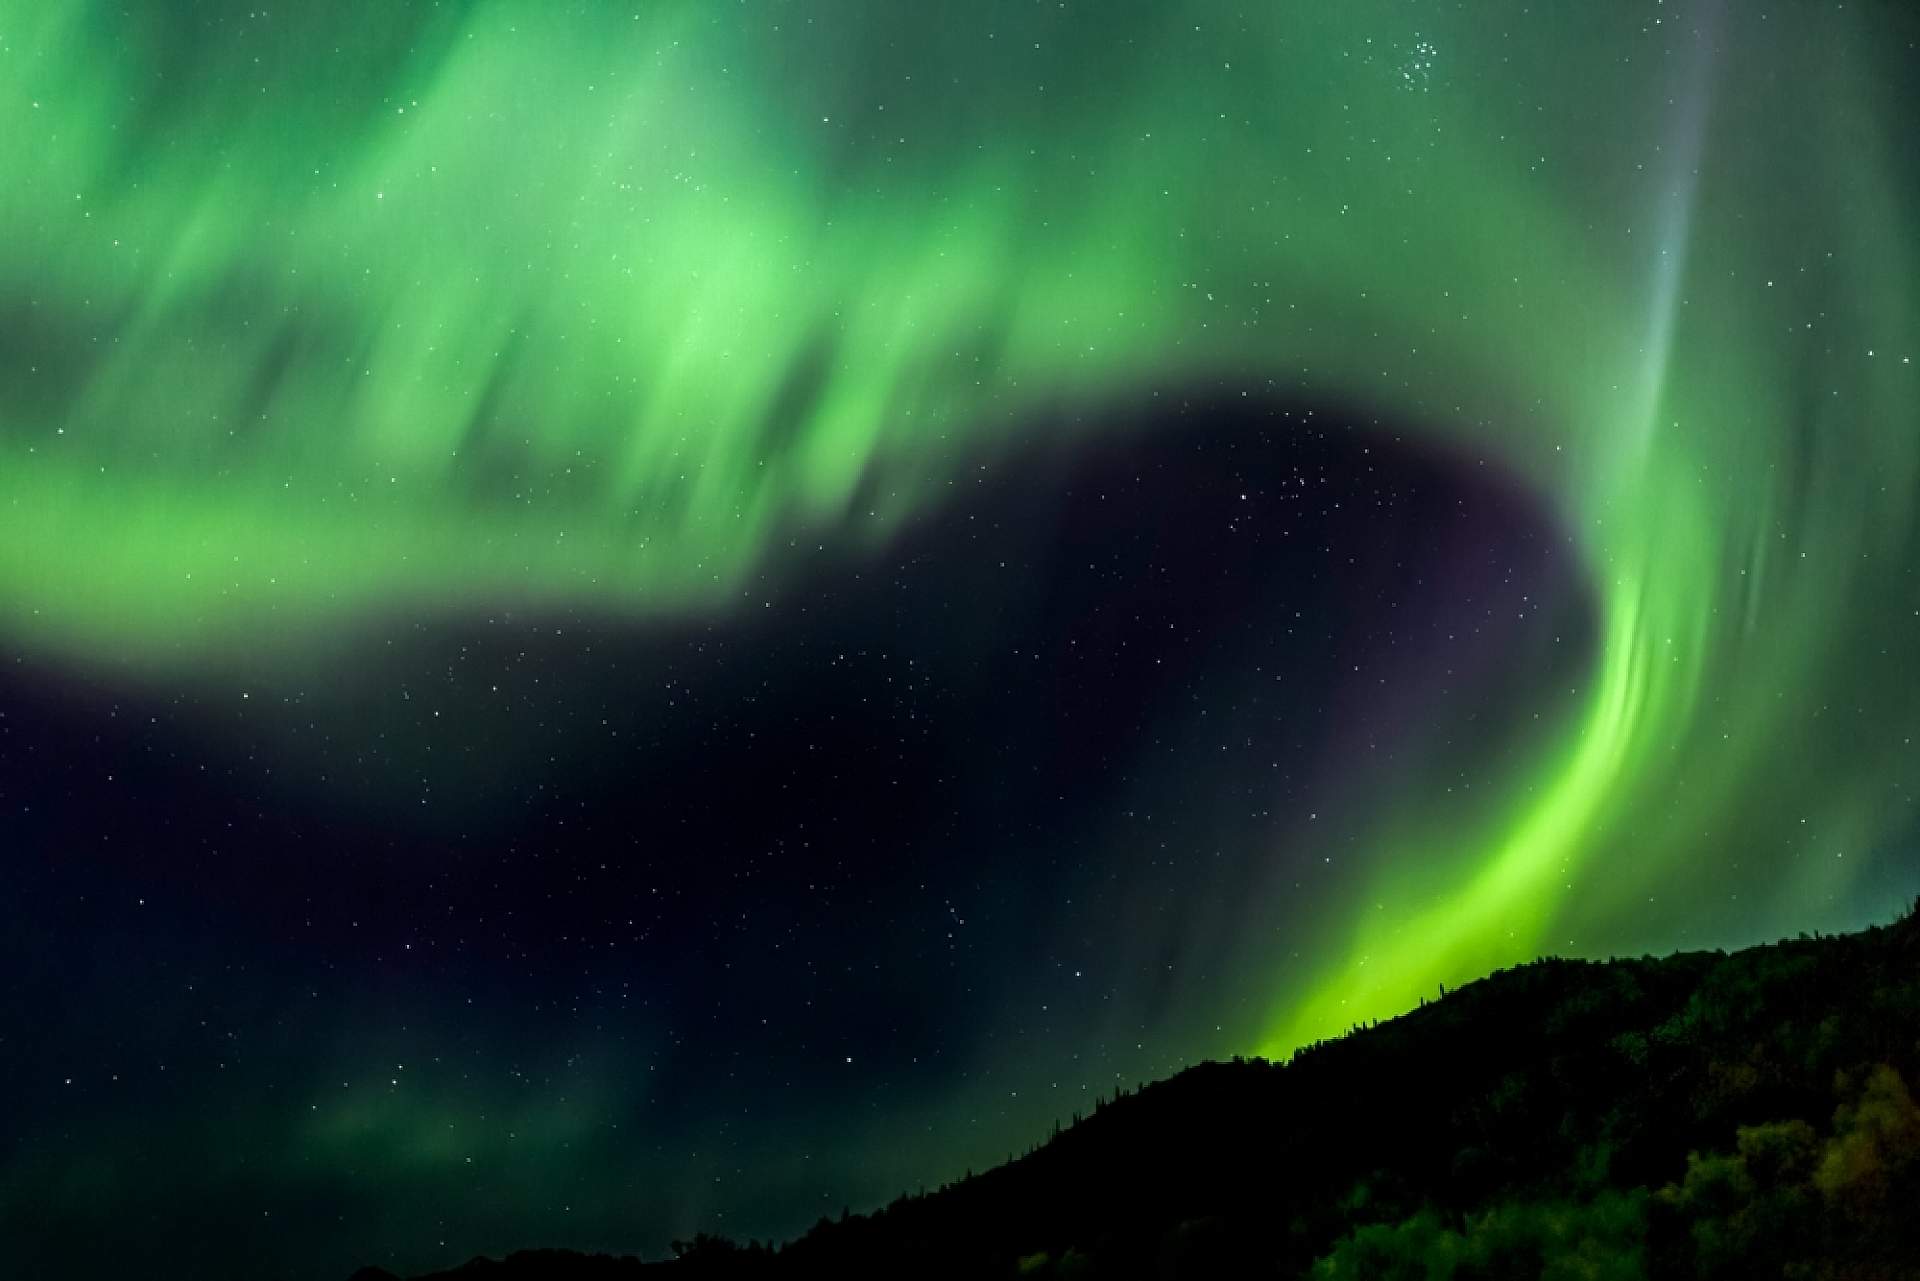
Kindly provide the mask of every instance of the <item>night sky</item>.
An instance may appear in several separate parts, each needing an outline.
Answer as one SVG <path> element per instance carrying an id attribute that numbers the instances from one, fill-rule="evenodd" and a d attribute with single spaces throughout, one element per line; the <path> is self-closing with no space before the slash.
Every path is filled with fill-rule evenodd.
<path id="1" fill-rule="evenodd" d="M 1902 3 L 1289 4 L 1058 2 L 347 3 L 262 11 L 232 0 L 0 0 L 0 1271 L 60 1278 L 136 1263 L 157 1275 L 338 1280 L 364 1262 L 413 1271 L 538 1244 L 658 1254 L 696 1229 L 773 1238 L 1006 1159 L 1100 1094 L 1232 1053 L 1279 1054 L 1520 959 L 1720 946 L 1887 919 L 1920 889 L 1920 167 L 1920 20 Z"/>

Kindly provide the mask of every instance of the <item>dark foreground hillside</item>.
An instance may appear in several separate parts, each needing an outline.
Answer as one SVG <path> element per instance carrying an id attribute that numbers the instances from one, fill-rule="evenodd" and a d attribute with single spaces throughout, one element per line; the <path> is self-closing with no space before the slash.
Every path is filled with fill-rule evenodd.
<path id="1" fill-rule="evenodd" d="M 777 1251 L 700 1237 L 667 1266 L 548 1252 L 474 1263 L 447 1275 L 518 1281 L 629 1277 L 1284 1277 L 1448 1279 L 1920 1278 L 1920 918 L 1887 927 L 1750 949 L 1598 963 L 1546 960 L 1495 974 L 1397 1019 L 1299 1053 L 1290 1063 L 1209 1063 L 1109 1102 L 1012 1164 L 868 1215 L 822 1223 Z"/>

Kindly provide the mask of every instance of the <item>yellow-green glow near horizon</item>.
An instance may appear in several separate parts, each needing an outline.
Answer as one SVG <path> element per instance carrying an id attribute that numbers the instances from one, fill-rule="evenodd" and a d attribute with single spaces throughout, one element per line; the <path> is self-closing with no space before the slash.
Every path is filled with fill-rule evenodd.
<path id="1" fill-rule="evenodd" d="M 939 501 L 957 475 L 1064 407 L 1098 430 L 1099 408 L 1201 381 L 1265 398 L 1363 405 L 1489 459 L 1535 488 L 1576 539 L 1602 622 L 1596 671 L 1557 715 L 1553 748 L 1488 790 L 1502 798 L 1471 830 L 1436 830 L 1388 802 L 1369 840 L 1375 853 L 1302 972 L 1276 979 L 1263 1047 L 1277 1053 L 1549 945 L 1572 923 L 1592 938 L 1634 939 L 1634 905 L 1691 856 L 1789 832 L 1808 843 L 1794 881 L 1750 886 L 1756 920 L 1846 881 L 1837 854 L 1864 854 L 1910 815 L 1911 749 L 1890 730 L 1913 706 L 1920 329 L 1914 174 L 1899 169 L 1912 118 L 1913 22 L 1890 6 L 1740 14 L 1706 3 L 1606 5 L 1575 13 L 1369 0 L 1330 5 L 1104 4 L 1093 18 L 1068 5 L 915 6 L 667 3 L 597 11 L 530 3 L 347 6 L 262 14 L 233 3 L 132 13 L 90 0 L 0 1 L 0 626 L 17 646 L 77 663 L 214 673 L 235 656 L 355 645 L 355 625 L 395 612 L 563 602 L 656 616 L 723 607 L 798 536 L 857 550 Z"/>

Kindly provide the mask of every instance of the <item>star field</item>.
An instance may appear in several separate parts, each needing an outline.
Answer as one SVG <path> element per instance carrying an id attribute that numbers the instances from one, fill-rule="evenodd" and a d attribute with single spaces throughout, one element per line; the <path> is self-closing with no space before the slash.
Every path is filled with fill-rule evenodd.
<path id="1" fill-rule="evenodd" d="M 1304 11 L 1210 3 L 415 3 L 317 7 L 0 0 L 0 675 L 0 1133 L 0 1233 L 39 1276 L 155 1250 L 203 1276 L 340 1277 L 364 1262 L 417 1270 L 538 1243 L 649 1252 L 700 1229 L 773 1237 L 1018 1152 L 1094 1094 L 1233 1052 L 1279 1054 L 1543 950 L 1602 956 L 1862 925 L 1913 898 L 1920 633 L 1920 302 L 1914 294 L 1916 19 L 1900 4 L 1744 6 L 1701 0 L 1581 8 L 1363 0 Z"/>

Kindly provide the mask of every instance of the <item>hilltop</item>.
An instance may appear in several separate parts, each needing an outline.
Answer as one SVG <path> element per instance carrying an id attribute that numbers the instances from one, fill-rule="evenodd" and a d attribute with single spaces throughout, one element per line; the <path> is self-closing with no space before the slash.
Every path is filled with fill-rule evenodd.
<path id="1" fill-rule="evenodd" d="M 868 1214 L 827 1221 L 779 1249 L 703 1236 L 677 1246 L 670 1265 L 546 1251 L 478 1261 L 436 1277 L 504 1281 L 564 1281 L 649 1275 L 688 1277 L 1166 1278 L 1256 1275 L 1337 1278 L 1746 1278 L 1920 1278 L 1920 1106 L 1920 918 L 1912 912 L 1894 925 L 1745 949 L 1604 961 L 1538 960 L 1443 994 L 1408 1014 L 1302 1050 L 1285 1064 L 1248 1060 L 1202 1064 L 1157 1084 L 1109 1098 L 1012 1163 Z"/>

